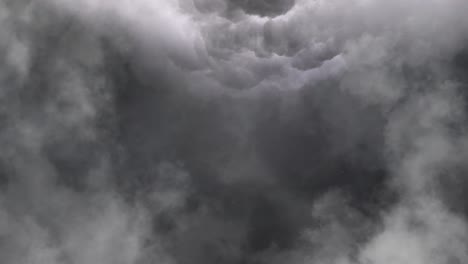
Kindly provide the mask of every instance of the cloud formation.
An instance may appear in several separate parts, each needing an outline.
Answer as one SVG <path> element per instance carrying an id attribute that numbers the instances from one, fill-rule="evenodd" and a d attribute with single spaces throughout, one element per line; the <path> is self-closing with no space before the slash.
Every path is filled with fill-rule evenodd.
<path id="1" fill-rule="evenodd" d="M 142 264 L 229 263 L 420 264 L 465 263 L 468 259 L 467 207 L 464 202 L 467 185 L 465 160 L 467 156 L 466 111 L 468 18 L 464 13 L 468 6 L 465 0 L 391 0 L 261 0 L 79 0 L 0 0 L 0 121 L 0 257 L 3 263 L 73 264 L 102 263 Z"/>

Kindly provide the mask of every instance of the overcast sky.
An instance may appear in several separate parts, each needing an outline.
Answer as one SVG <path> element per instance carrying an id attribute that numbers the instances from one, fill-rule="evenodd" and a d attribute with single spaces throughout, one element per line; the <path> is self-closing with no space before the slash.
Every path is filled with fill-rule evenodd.
<path id="1" fill-rule="evenodd" d="M 468 0 L 20 0 L 0 0 L 0 264 L 457 264 L 468 263 L 468 118 Z"/>

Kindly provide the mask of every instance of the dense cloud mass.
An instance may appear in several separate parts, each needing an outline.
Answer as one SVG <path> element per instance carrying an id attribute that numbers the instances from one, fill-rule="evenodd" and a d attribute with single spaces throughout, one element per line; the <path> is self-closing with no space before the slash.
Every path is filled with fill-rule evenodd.
<path id="1" fill-rule="evenodd" d="M 468 262 L 468 206 L 465 202 L 468 185 L 468 21 L 466 0 L 53 0 L 0 0 L 0 262 L 4 264 L 268 264 L 452 264 Z"/>

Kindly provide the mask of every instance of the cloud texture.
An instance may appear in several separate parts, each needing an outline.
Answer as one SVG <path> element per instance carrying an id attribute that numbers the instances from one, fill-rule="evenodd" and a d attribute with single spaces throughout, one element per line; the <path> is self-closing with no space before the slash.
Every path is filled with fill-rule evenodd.
<path id="1" fill-rule="evenodd" d="M 468 209 L 466 205 L 468 142 L 467 126 L 468 4 L 465 0 L 151 0 L 0 0 L 0 262 L 42 264 L 218 264 L 309 263 L 332 264 L 429 264 L 464 263 L 468 261 Z"/>

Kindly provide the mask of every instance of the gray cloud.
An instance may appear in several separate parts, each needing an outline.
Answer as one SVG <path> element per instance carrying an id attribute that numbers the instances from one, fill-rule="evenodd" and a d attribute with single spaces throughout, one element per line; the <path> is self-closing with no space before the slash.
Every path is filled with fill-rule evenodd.
<path id="1" fill-rule="evenodd" d="M 14 1 L 0 0 L 0 110 L 2 151 L 0 155 L 0 257 L 4 263 L 181 263 L 336 263 L 343 264 L 466 263 L 467 234 L 465 197 L 466 119 L 466 49 L 468 30 L 465 0 L 429 1 L 332 0 L 260 1 L 195 0 L 117 0 L 66 0 Z"/>

